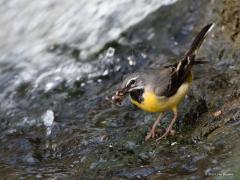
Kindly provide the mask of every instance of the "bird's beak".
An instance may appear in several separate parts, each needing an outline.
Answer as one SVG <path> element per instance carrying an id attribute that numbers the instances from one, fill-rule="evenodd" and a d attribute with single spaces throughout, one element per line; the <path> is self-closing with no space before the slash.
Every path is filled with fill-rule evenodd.
<path id="1" fill-rule="evenodd" d="M 128 93 L 129 87 L 125 87 L 123 88 L 122 88 L 118 90 L 117 91 L 115 95 L 113 96 L 112 97 L 112 101 L 115 103 L 121 104 L 121 103 Z"/>

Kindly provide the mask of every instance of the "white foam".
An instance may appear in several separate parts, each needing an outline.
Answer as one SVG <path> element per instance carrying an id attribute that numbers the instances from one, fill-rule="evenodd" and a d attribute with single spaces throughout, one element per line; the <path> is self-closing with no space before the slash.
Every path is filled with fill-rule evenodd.
<path id="1" fill-rule="evenodd" d="M 42 116 L 42 118 L 43 122 L 46 127 L 51 127 L 53 125 L 54 117 L 54 112 L 51 110 L 47 110 Z"/>

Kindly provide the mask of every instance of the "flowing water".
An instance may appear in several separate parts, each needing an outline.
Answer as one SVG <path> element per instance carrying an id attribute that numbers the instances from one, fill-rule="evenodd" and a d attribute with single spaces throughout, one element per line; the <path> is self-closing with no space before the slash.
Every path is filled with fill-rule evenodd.
<path id="1" fill-rule="evenodd" d="M 0 131 L 0 174 L 2 179 L 43 179 L 47 178 L 60 179 L 72 178 L 93 179 L 132 179 L 145 177 L 150 179 L 169 178 L 182 178 L 199 179 L 205 177 L 220 179 L 226 177 L 234 179 L 238 177 L 239 147 L 237 139 L 239 138 L 239 116 L 238 101 L 231 100 L 231 109 L 229 104 L 225 105 L 214 92 L 216 87 L 221 87 L 224 92 L 216 91 L 224 96 L 234 88 L 228 86 L 227 81 L 231 81 L 232 85 L 237 85 L 239 66 L 235 65 L 237 54 L 229 59 L 224 55 L 222 63 L 215 59 L 220 51 L 223 55 L 227 48 L 222 52 L 219 46 L 213 46 L 213 40 L 208 40 L 202 55 L 208 55 L 213 60 L 205 71 L 209 71 L 209 80 L 202 86 L 205 76 L 197 75 L 197 82 L 193 89 L 196 93 L 191 92 L 181 108 L 183 112 L 191 106 L 180 118 L 177 128 L 180 132 L 179 139 L 171 138 L 157 145 L 154 141 L 147 142 L 143 141 L 149 126 L 154 119 L 155 115 L 142 112 L 131 105 L 126 99 L 121 107 L 112 104 L 110 99 L 124 74 L 148 67 L 158 67 L 163 64 L 174 62 L 173 58 L 181 55 L 186 50 L 193 36 L 203 24 L 211 20 L 214 10 L 209 11 L 209 7 L 217 9 L 215 1 L 171 0 L 123 0 L 119 1 L 101 0 L 71 0 L 67 1 L 47 0 L 40 1 L 22 0 L 1 0 L 0 5 L 1 16 L 0 21 L 1 28 L 0 35 Z M 226 117 L 222 118 L 224 122 L 228 123 L 227 127 L 221 125 L 222 121 L 214 121 L 206 125 L 209 111 L 214 111 L 224 106 L 226 111 Z M 222 84 L 222 80 L 219 75 L 225 72 L 226 67 L 235 73 L 232 79 L 226 79 L 226 84 Z M 170 114 L 165 120 L 163 125 L 167 124 Z M 218 42 L 226 42 L 219 37 Z M 203 70 L 198 67 L 197 72 Z M 205 97 L 209 90 L 209 96 Z M 193 121 L 187 124 L 189 119 Z M 211 69 L 213 65 L 217 67 Z"/>

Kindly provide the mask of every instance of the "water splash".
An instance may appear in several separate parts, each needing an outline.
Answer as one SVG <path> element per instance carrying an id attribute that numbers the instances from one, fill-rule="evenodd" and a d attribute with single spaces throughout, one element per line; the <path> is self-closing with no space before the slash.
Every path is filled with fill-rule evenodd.
<path id="1" fill-rule="evenodd" d="M 54 112 L 51 110 L 47 110 L 42 116 L 43 123 L 46 128 L 46 136 L 50 136 L 52 131 L 52 129 L 54 118 Z"/>

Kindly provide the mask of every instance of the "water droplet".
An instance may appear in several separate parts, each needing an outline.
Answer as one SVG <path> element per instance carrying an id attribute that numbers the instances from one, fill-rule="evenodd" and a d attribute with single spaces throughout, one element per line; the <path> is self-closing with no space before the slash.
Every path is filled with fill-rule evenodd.
<path id="1" fill-rule="evenodd" d="M 119 65 L 115 66 L 115 69 L 114 69 L 116 72 L 120 70 L 121 69 L 121 65 Z"/>
<path id="2" fill-rule="evenodd" d="M 115 53 L 115 49 L 111 47 L 109 47 L 106 53 L 106 56 L 109 57 L 113 57 Z"/>
<path id="3" fill-rule="evenodd" d="M 83 84 L 82 82 L 80 86 L 83 87 L 87 84 L 83 82 Z"/>
<path id="4" fill-rule="evenodd" d="M 46 136 L 47 136 L 51 135 L 53 122 L 54 120 L 54 112 L 51 110 L 47 110 L 42 116 L 42 118 L 43 122 L 46 127 Z"/>
<path id="5" fill-rule="evenodd" d="M 42 116 L 42 118 L 43 122 L 46 127 L 51 127 L 53 123 L 54 117 L 54 112 L 51 110 L 47 110 Z"/>
<path id="6" fill-rule="evenodd" d="M 128 57 L 129 65 L 131 66 L 135 66 L 136 64 L 136 59 L 135 61 L 134 57 L 130 56 Z"/>
<path id="7" fill-rule="evenodd" d="M 145 60 L 147 57 L 147 55 L 145 53 L 141 53 L 141 55 Z"/>
<path id="8" fill-rule="evenodd" d="M 102 74 L 102 76 L 107 76 L 109 74 L 109 70 L 107 68 Z"/>
<path id="9" fill-rule="evenodd" d="M 50 82 L 46 84 L 44 91 L 47 92 L 53 89 L 56 85 L 54 82 Z"/>

